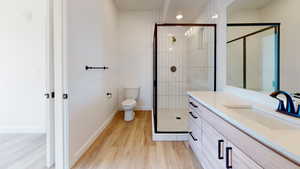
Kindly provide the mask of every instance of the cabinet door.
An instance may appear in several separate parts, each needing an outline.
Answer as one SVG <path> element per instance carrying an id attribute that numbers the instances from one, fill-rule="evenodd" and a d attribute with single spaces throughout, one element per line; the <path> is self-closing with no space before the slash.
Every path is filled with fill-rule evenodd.
<path id="1" fill-rule="evenodd" d="M 204 168 L 207 169 L 225 169 L 225 151 L 226 141 L 222 135 L 217 132 L 214 128 L 210 126 L 207 122 L 203 121 L 202 124 L 203 125 L 202 132 L 203 132 L 202 139 L 202 153 L 205 159 L 203 163 Z"/>
<path id="2" fill-rule="evenodd" d="M 226 167 L 228 169 L 264 169 L 260 166 L 249 157 L 240 150 L 235 146 L 229 142 L 227 142 L 226 150 L 226 161 L 225 159 Z"/>
<path id="3" fill-rule="evenodd" d="M 189 129 L 189 144 L 192 149 L 198 158 L 199 158 L 200 151 L 201 147 L 201 127 L 199 127 L 199 125 L 201 126 L 201 122 L 198 126 L 198 124 L 197 125 L 194 119 L 190 118 L 189 119 L 188 123 Z M 200 122 L 199 120 L 198 122 Z"/>

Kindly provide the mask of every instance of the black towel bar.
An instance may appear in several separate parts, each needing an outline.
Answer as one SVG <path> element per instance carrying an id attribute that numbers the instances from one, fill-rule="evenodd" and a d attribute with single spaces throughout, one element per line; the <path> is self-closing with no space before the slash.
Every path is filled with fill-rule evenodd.
<path id="1" fill-rule="evenodd" d="M 94 70 L 98 69 L 105 70 L 110 68 L 105 66 L 101 67 L 94 67 L 86 66 L 85 69 L 88 70 Z"/>

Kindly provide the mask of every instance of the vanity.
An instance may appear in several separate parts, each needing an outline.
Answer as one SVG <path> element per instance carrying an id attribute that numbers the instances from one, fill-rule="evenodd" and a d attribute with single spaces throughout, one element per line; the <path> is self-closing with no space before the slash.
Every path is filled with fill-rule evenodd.
<path id="1" fill-rule="evenodd" d="M 297 119 L 288 120 L 275 115 L 276 112 L 268 113 L 256 108 L 245 106 L 252 104 L 241 98 L 232 94 L 225 92 L 188 92 L 189 98 L 188 102 L 189 112 L 189 138 L 188 143 L 191 148 L 204 169 L 300 169 L 300 126 Z M 233 108 L 229 106 L 236 105 L 245 105 L 238 108 Z"/>

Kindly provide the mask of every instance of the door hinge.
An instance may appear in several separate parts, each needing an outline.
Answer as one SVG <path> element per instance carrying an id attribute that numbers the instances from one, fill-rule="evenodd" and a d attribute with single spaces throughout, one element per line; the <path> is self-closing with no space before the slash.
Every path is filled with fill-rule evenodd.
<path id="1" fill-rule="evenodd" d="M 68 99 L 68 94 L 63 94 L 63 99 L 66 99 L 64 100 Z"/>
<path id="2" fill-rule="evenodd" d="M 51 98 L 55 98 L 55 92 L 51 92 Z"/>

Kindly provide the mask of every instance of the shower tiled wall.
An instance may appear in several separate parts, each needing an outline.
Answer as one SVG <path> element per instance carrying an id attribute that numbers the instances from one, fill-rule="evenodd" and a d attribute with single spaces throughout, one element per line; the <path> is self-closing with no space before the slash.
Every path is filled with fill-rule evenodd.
<path id="1" fill-rule="evenodd" d="M 158 62 L 157 66 L 158 76 L 158 108 L 176 109 L 184 107 L 185 99 L 184 95 L 186 94 L 186 74 L 185 70 L 186 60 L 186 39 L 184 35 L 184 29 L 175 27 L 160 27 L 158 30 L 158 56 L 157 60 Z M 176 67 L 176 72 L 172 72 L 171 69 L 172 65 Z M 176 38 L 176 42 L 174 42 L 172 38 Z"/>
<path id="2" fill-rule="evenodd" d="M 192 28 L 192 32 L 189 27 L 158 27 L 158 51 L 157 62 L 158 84 L 158 98 L 157 103 L 158 109 L 168 109 L 177 110 L 186 108 L 187 99 L 186 92 L 190 90 L 213 90 L 214 74 L 213 75 L 214 69 L 214 50 L 213 36 L 213 28 Z M 175 73 L 171 71 L 171 66 L 176 66 L 177 70 Z M 173 37 L 175 37 L 176 41 L 175 43 Z M 186 35 L 189 30 L 190 34 Z"/>

